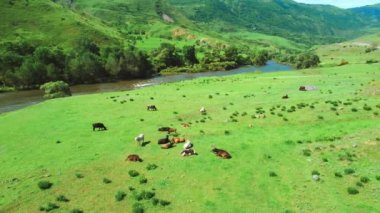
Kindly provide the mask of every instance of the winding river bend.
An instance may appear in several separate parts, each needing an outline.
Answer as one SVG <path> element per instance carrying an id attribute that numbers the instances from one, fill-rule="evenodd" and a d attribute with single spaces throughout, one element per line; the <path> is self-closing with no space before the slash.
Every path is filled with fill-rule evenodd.
<path id="1" fill-rule="evenodd" d="M 279 64 L 269 60 L 268 63 L 264 66 L 259 67 L 253 66 L 244 67 L 232 70 L 225 71 L 194 73 L 188 73 L 165 76 L 159 76 L 148 79 L 135 80 L 121 81 L 113 83 L 103 83 L 84 85 L 78 85 L 70 87 L 73 95 L 80 95 L 115 91 L 132 90 L 138 88 L 166 83 L 193 79 L 201 77 L 224 76 L 258 71 L 265 72 L 290 71 L 294 69 L 291 66 Z M 0 113 L 2 113 L 16 110 L 44 101 L 43 92 L 39 90 L 30 90 L 26 91 L 21 91 L 5 93 L 0 93 Z"/>

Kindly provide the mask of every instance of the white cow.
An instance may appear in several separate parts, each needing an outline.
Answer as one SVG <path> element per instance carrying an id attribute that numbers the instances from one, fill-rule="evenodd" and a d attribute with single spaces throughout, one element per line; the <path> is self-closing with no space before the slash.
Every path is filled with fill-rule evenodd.
<path id="1" fill-rule="evenodd" d="M 193 147 L 193 145 L 190 140 L 187 140 L 184 145 L 183 148 L 185 149 L 189 149 Z"/>
<path id="2" fill-rule="evenodd" d="M 207 112 L 205 108 L 205 107 L 202 106 L 200 110 L 201 113 L 204 114 Z"/>
<path id="3" fill-rule="evenodd" d="M 139 134 L 136 138 L 135 136 L 135 140 L 141 147 L 144 142 L 144 134 Z"/>

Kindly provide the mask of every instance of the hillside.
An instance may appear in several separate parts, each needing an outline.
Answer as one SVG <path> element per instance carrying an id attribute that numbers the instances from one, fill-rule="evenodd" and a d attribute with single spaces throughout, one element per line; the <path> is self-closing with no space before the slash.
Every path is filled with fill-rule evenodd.
<path id="1" fill-rule="evenodd" d="M 367 21 L 371 23 L 376 26 L 380 26 L 379 22 L 380 20 L 380 4 L 375 4 L 377 5 L 370 5 L 351 9 L 352 12 L 361 16 Z"/>
<path id="2" fill-rule="evenodd" d="M 0 2 L 0 11 L 1 15 L 0 26 L 0 42 L 11 41 L 24 41 L 37 44 L 52 45 L 58 45 L 65 48 L 72 48 L 74 42 L 81 37 L 85 36 L 96 41 L 100 44 L 120 41 L 120 35 L 115 29 L 108 26 L 92 16 L 88 16 L 84 13 L 80 14 L 51 1 L 43 0 L 36 0 L 34 1 L 3 1 Z"/>
<path id="3" fill-rule="evenodd" d="M 359 34 L 358 29 L 362 28 L 365 24 L 364 20 L 350 11 L 331 6 L 321 5 L 311 5 L 301 4 L 288 0 L 284 1 L 272 0 L 247 0 L 239 1 L 217 0 L 208 1 L 198 0 L 171 0 L 170 2 L 175 5 L 189 18 L 199 23 L 203 23 L 205 27 L 213 26 L 213 29 L 221 33 L 226 33 L 240 29 L 244 29 L 247 31 L 255 31 L 273 35 L 277 35 L 291 39 L 301 43 L 312 43 L 337 41 L 346 38 L 353 37 Z"/>

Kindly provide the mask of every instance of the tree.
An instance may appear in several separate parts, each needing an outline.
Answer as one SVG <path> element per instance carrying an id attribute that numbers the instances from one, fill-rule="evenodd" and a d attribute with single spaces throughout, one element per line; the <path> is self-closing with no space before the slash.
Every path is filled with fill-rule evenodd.
<path id="1" fill-rule="evenodd" d="M 71 96 L 71 93 L 70 88 L 68 84 L 62 81 L 57 81 L 55 82 L 49 82 L 44 84 L 39 88 L 42 90 L 44 90 L 45 94 L 44 93 L 44 98 L 50 98 L 50 99 L 54 98 L 58 98 L 62 97 Z"/>
<path id="2" fill-rule="evenodd" d="M 196 53 L 195 46 L 193 45 L 191 46 L 184 46 L 182 50 L 184 59 L 186 63 L 191 65 L 199 63 L 198 59 L 196 57 Z"/>
<path id="3" fill-rule="evenodd" d="M 311 53 L 303 53 L 299 55 L 296 60 L 296 65 L 297 69 L 304 69 L 318 66 L 320 62 L 319 56 L 315 54 Z"/>

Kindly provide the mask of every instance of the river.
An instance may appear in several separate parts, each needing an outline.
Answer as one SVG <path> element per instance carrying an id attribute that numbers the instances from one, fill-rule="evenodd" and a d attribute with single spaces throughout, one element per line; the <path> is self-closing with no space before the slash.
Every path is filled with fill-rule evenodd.
<path id="1" fill-rule="evenodd" d="M 253 66 L 244 67 L 227 71 L 208 72 L 196 73 L 188 73 L 172 75 L 159 76 L 147 79 L 133 80 L 122 81 L 111 83 L 103 83 L 82 85 L 78 85 L 70 87 L 73 96 L 80 95 L 98 93 L 102 92 L 121 91 L 128 90 L 165 83 L 174 82 L 193 79 L 201 77 L 224 76 L 258 71 L 265 72 L 290 71 L 294 69 L 291 66 L 279 64 L 269 60 L 268 63 L 264 66 L 259 67 Z M 18 91 L 14 92 L 0 93 L 0 113 L 2 113 L 16 110 L 44 101 L 43 92 L 39 90 L 30 90 L 26 91 Z"/>

